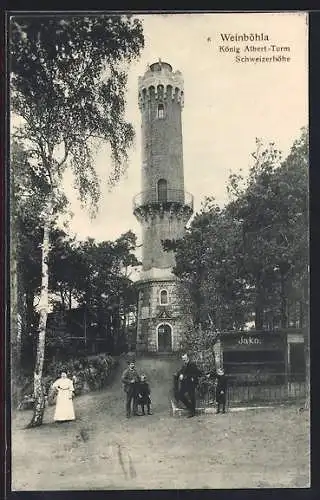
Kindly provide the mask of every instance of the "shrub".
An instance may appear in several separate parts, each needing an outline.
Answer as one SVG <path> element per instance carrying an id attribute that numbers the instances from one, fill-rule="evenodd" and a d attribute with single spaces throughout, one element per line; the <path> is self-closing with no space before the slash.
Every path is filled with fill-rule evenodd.
<path id="1" fill-rule="evenodd" d="M 198 381 L 198 392 L 201 399 L 207 394 L 214 391 L 214 377 L 207 378 L 205 374 L 213 374 L 216 368 L 214 348 L 217 338 L 216 332 L 209 330 L 205 330 L 200 327 L 196 328 L 192 327 L 186 332 L 181 346 L 182 350 L 187 351 L 192 359 L 203 372 L 204 376 L 200 377 Z"/>
<path id="2" fill-rule="evenodd" d="M 111 374 L 117 364 L 117 360 L 110 355 L 106 354 L 101 354 L 93 356 L 78 358 L 72 358 L 65 362 L 59 361 L 51 362 L 46 368 L 43 378 L 43 386 L 44 392 L 48 399 L 48 404 L 54 404 L 55 398 L 51 393 L 50 388 L 52 384 L 60 375 L 62 371 L 66 372 L 69 378 L 73 379 L 75 391 L 75 397 L 84 393 L 84 392 L 97 390 L 101 389 L 107 385 Z M 33 376 L 25 377 L 25 383 L 22 392 L 22 397 L 32 397 L 33 393 Z"/>

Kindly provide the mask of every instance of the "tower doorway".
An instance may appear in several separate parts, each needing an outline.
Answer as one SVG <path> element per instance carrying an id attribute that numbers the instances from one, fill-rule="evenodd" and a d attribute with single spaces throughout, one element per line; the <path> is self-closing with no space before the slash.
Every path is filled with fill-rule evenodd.
<path id="1" fill-rule="evenodd" d="M 167 181 L 164 179 L 160 179 L 158 182 L 158 202 L 166 203 L 167 201 Z"/>
<path id="2" fill-rule="evenodd" d="M 157 329 L 158 343 L 158 351 L 161 352 L 171 352 L 172 350 L 172 328 L 169 324 L 165 323 L 167 324 L 160 324 Z"/>

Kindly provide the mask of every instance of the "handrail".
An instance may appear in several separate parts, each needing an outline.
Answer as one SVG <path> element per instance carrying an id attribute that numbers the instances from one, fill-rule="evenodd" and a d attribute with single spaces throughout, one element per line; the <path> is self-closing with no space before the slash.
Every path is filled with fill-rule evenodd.
<path id="1" fill-rule="evenodd" d="M 159 204 L 159 205 L 174 204 L 179 204 L 184 205 L 190 207 L 193 211 L 193 195 L 183 190 L 173 189 L 167 189 L 163 191 L 158 192 L 157 189 L 149 189 L 151 190 L 144 191 L 136 195 L 133 199 L 133 205 L 134 209 L 136 209 L 143 206 Z"/>

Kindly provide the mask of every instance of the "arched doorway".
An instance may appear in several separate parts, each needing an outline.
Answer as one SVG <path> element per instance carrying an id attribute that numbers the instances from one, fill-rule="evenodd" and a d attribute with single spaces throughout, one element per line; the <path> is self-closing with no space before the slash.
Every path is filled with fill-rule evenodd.
<path id="1" fill-rule="evenodd" d="M 158 182 L 157 186 L 158 192 L 158 202 L 162 202 L 163 203 L 167 202 L 167 181 L 164 179 L 160 179 Z"/>
<path id="2" fill-rule="evenodd" d="M 159 352 L 171 352 L 172 350 L 172 326 L 167 323 L 162 323 L 157 327 L 158 349 Z"/>

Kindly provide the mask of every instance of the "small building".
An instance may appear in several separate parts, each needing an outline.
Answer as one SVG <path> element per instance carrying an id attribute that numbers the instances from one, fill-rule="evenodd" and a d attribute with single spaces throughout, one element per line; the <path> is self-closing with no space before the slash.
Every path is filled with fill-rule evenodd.
<path id="1" fill-rule="evenodd" d="M 226 372 L 233 383 L 273 383 L 298 382 L 304 380 L 306 371 L 304 347 L 304 337 L 302 329 L 293 329 L 269 331 L 227 332 L 223 332 L 220 336 L 220 362 L 222 362 Z"/>

